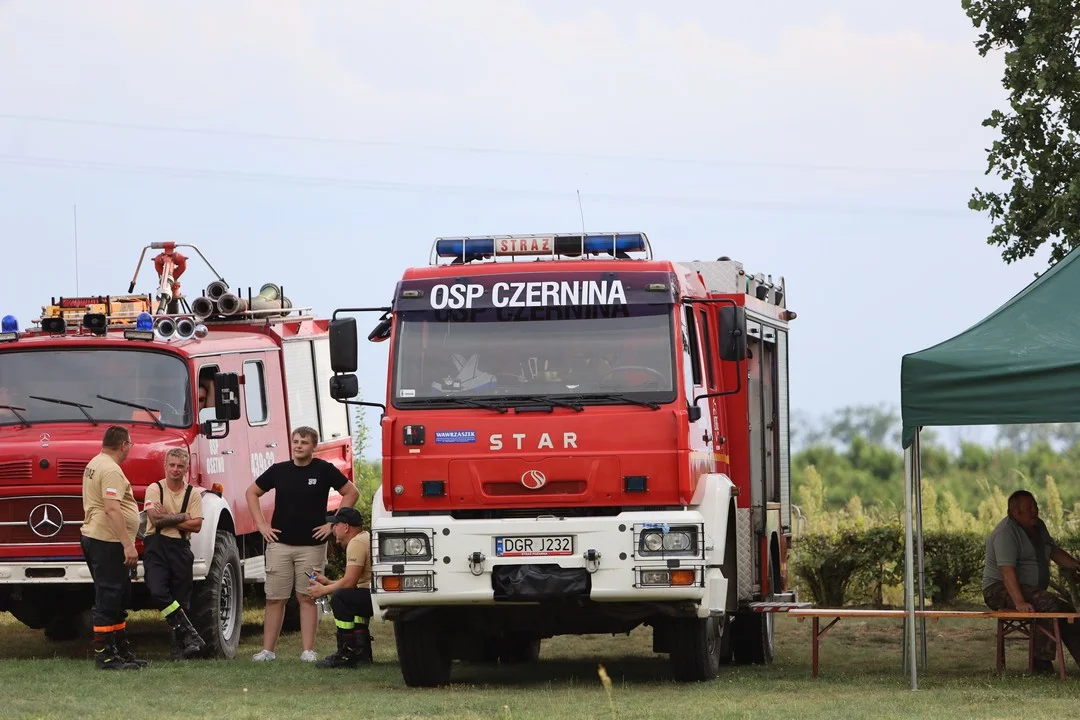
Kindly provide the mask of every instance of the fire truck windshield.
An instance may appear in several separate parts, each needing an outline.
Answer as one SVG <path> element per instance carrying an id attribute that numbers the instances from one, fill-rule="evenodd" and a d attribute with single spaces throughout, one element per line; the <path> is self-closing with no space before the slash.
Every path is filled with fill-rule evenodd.
<path id="1" fill-rule="evenodd" d="M 0 353 L 0 425 L 64 422 L 87 422 L 87 413 L 98 423 L 144 423 L 174 427 L 187 427 L 193 423 L 192 399 L 194 395 L 187 366 L 181 358 L 164 353 L 138 350 L 88 349 L 15 350 Z M 104 401 L 101 396 L 123 399 L 140 407 Z M 4 406 L 19 408 L 18 413 Z"/>
<path id="2" fill-rule="evenodd" d="M 672 306 L 642 304 L 608 308 L 531 308 L 519 313 L 490 308 L 459 312 L 413 311 L 402 312 L 396 346 L 393 397 L 395 406 L 434 405 L 464 397 L 482 398 L 487 403 L 511 405 L 531 398 L 573 396 L 574 404 L 629 404 L 673 402 L 675 396 Z"/>

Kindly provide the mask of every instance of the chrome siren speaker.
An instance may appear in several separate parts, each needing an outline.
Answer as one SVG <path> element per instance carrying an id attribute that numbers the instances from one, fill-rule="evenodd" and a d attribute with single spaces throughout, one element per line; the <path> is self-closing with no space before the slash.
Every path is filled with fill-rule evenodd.
<path id="1" fill-rule="evenodd" d="M 177 320 L 175 324 L 175 332 L 177 337 L 183 339 L 188 339 L 194 336 L 196 324 L 191 318 L 184 317 Z"/>
<path id="2" fill-rule="evenodd" d="M 213 301 L 217 301 L 218 299 L 229 291 L 229 286 L 223 281 L 218 280 L 210 283 L 206 289 L 206 297 Z"/>
<path id="3" fill-rule="evenodd" d="M 222 315 L 229 316 L 240 314 L 247 310 L 247 305 L 246 301 L 231 293 L 224 293 L 217 301 L 218 310 Z"/>
<path id="4" fill-rule="evenodd" d="M 158 320 L 154 329 L 156 335 L 163 339 L 167 339 L 173 336 L 177 332 L 176 323 L 172 318 L 165 317 Z"/>
<path id="5" fill-rule="evenodd" d="M 194 336 L 199 339 L 204 338 L 208 335 L 208 329 L 206 325 L 200 323 L 195 325 L 194 330 Z"/>
<path id="6" fill-rule="evenodd" d="M 214 314 L 216 310 L 214 301 L 207 297 L 197 297 L 191 304 L 192 313 L 200 320 L 206 319 Z"/>

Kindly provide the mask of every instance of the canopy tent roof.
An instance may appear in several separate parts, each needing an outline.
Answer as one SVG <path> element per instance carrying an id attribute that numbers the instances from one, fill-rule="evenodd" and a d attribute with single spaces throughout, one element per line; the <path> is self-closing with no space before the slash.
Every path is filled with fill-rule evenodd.
<path id="1" fill-rule="evenodd" d="M 1025 423 L 1080 422 L 1080 250 L 1073 251 L 985 319 L 951 339 L 901 358 L 901 399 L 904 448 L 910 445 L 918 427 Z"/>

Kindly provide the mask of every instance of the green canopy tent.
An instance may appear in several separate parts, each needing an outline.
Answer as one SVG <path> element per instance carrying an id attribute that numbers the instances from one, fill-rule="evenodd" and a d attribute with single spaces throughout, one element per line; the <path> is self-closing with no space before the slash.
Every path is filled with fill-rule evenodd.
<path id="1" fill-rule="evenodd" d="M 1073 251 L 983 320 L 958 335 L 932 347 L 903 356 L 901 367 L 901 402 L 905 456 L 906 544 L 905 575 L 905 604 L 908 611 L 908 628 L 915 628 L 914 536 L 919 544 L 919 603 L 923 604 L 922 561 L 921 472 L 919 460 L 919 432 L 922 427 L 945 426 L 1071 422 L 1080 421 L 1080 253 Z M 906 648 L 912 661 L 915 656 L 915 634 L 908 632 Z M 913 690 L 917 687 L 916 661 L 910 663 Z"/>

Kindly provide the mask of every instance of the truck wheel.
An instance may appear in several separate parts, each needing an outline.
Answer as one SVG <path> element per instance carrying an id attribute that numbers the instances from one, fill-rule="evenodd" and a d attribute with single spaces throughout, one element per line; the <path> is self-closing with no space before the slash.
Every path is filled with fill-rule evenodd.
<path id="1" fill-rule="evenodd" d="M 196 584 L 192 596 L 192 623 L 215 656 L 231 659 L 235 657 L 241 633 L 243 596 L 240 560 L 235 537 L 227 530 L 219 530 L 216 535 L 213 558 L 206 579 Z"/>
<path id="2" fill-rule="evenodd" d="M 91 612 L 88 608 L 84 610 L 75 610 L 71 612 L 61 612 L 45 627 L 44 634 L 48 640 L 56 642 L 64 642 L 79 639 L 90 639 L 93 635 Z"/>
<path id="3" fill-rule="evenodd" d="M 426 619 L 412 621 L 397 619 L 394 622 L 397 653 L 403 678 L 408 687 L 431 687 L 448 684 L 450 679 L 452 661 L 445 635 L 436 623 Z"/>
<path id="4" fill-rule="evenodd" d="M 514 635 L 507 635 L 500 643 L 498 659 L 503 664 L 529 664 L 538 662 L 540 653 L 541 640 L 530 636 Z"/>
<path id="5" fill-rule="evenodd" d="M 774 640 L 774 613 L 743 612 L 737 615 L 734 624 L 734 655 L 736 664 L 771 664 L 773 660 Z"/>
<path id="6" fill-rule="evenodd" d="M 680 682 L 693 682 L 712 679 L 718 675 L 724 636 L 728 625 L 719 617 L 713 616 L 705 619 L 695 618 L 675 618 L 671 619 L 670 642 L 670 659 L 674 678 Z"/>
<path id="7" fill-rule="evenodd" d="M 300 632 L 301 627 L 299 602 L 294 593 L 286 602 L 283 618 L 281 632 L 283 634 Z"/>

